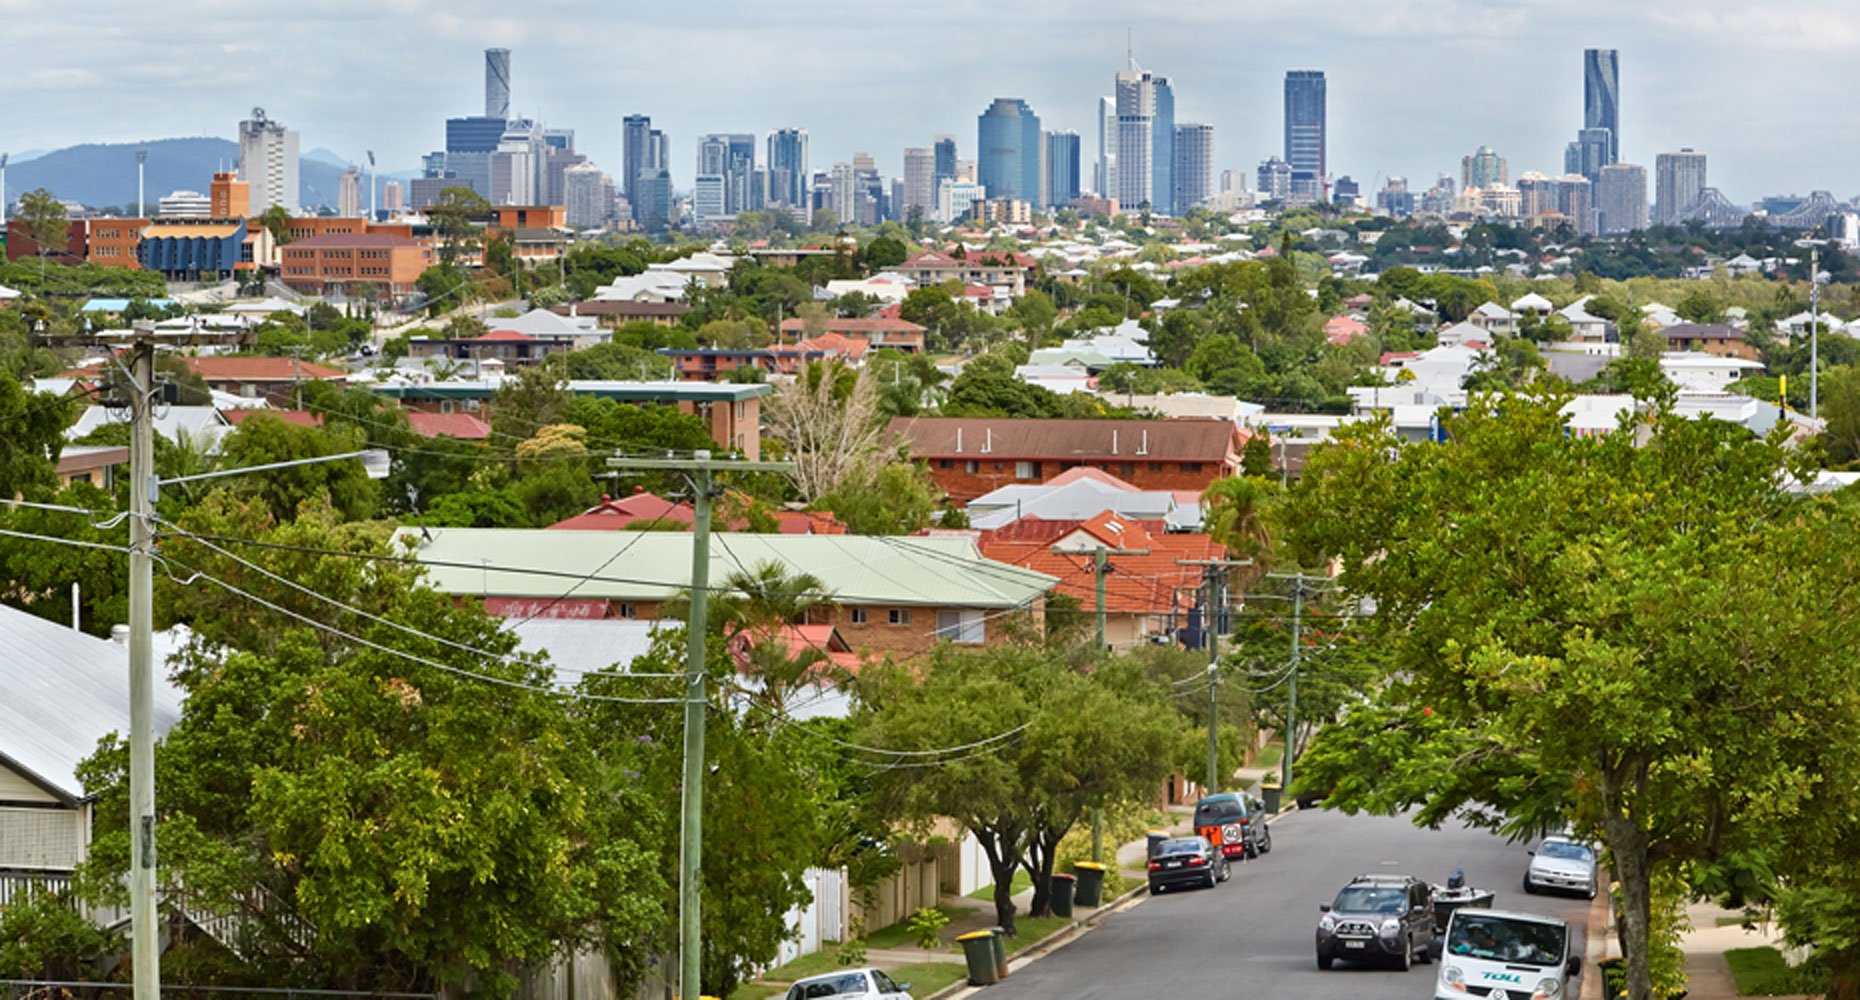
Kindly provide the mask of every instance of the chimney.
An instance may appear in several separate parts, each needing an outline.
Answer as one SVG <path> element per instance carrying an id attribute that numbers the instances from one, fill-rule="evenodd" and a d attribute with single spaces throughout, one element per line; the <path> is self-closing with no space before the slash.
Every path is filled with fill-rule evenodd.
<path id="1" fill-rule="evenodd" d="M 960 426 L 956 428 L 955 450 L 957 454 L 963 454 L 963 443 L 962 438 L 963 430 Z"/>
<path id="2" fill-rule="evenodd" d="M 126 624 L 116 624 L 111 626 L 111 640 L 115 643 L 122 646 L 127 646 L 130 638 L 130 627 Z"/>
<path id="3" fill-rule="evenodd" d="M 1119 454 L 1119 442 L 1118 431 L 1115 427 L 1113 430 L 1113 439 L 1111 452 L 1114 456 Z"/>
<path id="4" fill-rule="evenodd" d="M 1147 429 L 1142 430 L 1142 437 L 1139 449 L 1137 455 L 1148 455 Z"/>
<path id="5" fill-rule="evenodd" d="M 982 449 L 982 453 L 987 454 L 992 453 L 992 427 L 985 429 L 985 441 Z"/>

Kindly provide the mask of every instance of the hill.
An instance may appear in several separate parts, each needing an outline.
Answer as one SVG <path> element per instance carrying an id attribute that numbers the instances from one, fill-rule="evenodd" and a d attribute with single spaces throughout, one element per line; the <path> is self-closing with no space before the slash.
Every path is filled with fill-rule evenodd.
<path id="1" fill-rule="evenodd" d="M 179 189 L 207 192 L 214 171 L 234 169 L 239 151 L 235 141 L 213 137 L 192 137 L 123 144 L 86 144 L 48 152 L 25 162 L 11 163 L 7 170 L 7 198 L 15 202 L 24 193 L 44 186 L 62 199 L 78 202 L 90 207 L 119 206 L 133 212 L 136 195 L 136 150 L 148 149 L 144 186 L 149 212 L 153 213 L 160 197 Z M 336 206 L 341 168 L 323 160 L 300 157 L 300 197 L 303 207 Z"/>

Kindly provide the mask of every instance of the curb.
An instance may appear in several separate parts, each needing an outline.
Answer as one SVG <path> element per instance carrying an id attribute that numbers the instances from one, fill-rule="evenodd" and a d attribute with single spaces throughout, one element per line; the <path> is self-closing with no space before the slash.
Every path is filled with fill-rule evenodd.
<path id="1" fill-rule="evenodd" d="M 1577 1000 L 1600 1000 L 1603 996 L 1603 977 L 1600 973 L 1599 963 L 1608 957 L 1612 915 L 1610 903 L 1612 898 L 1610 891 L 1599 891 L 1591 904 L 1588 919 L 1588 933 L 1585 945 L 1585 962 Z"/>
<path id="2" fill-rule="evenodd" d="M 1077 921 L 1069 928 L 1038 942 L 1009 960 L 1010 973 L 1015 972 L 1086 935 L 1108 916 L 1140 903 L 1147 894 L 1146 886 L 1138 886 L 1096 908 L 1092 914 Z M 926 997 L 922 1000 L 951 1000 L 980 993 L 988 987 L 971 986 L 965 979 Z"/>

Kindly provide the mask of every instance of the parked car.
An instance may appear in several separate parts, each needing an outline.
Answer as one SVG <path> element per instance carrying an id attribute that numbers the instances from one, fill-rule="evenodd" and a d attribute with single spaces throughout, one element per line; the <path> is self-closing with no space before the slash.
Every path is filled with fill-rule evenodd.
<path id="1" fill-rule="evenodd" d="M 1220 882 L 1227 881 L 1231 874 L 1228 860 L 1204 836 L 1174 838 L 1163 841 L 1148 862 L 1148 887 L 1151 895 L 1155 895 L 1167 888 L 1183 885 L 1196 885 L 1210 889 Z"/>
<path id="2" fill-rule="evenodd" d="M 1319 970 L 1329 970 L 1338 959 L 1359 963 L 1390 962 L 1404 972 L 1414 963 L 1430 962 L 1436 941 L 1432 885 L 1411 875 L 1358 875 L 1339 891 L 1333 903 L 1319 905 L 1322 914 L 1316 930 L 1316 959 Z"/>
<path id="3" fill-rule="evenodd" d="M 1523 878 L 1524 892 L 1532 894 L 1543 891 L 1577 893 L 1593 900 L 1598 890 L 1598 866 L 1595 851 L 1589 845 L 1568 837 L 1554 835 L 1545 838 L 1531 854 L 1532 858 Z"/>
<path id="4" fill-rule="evenodd" d="M 1271 850 L 1271 839 L 1263 802 L 1244 794 L 1230 792 L 1206 796 L 1197 801 L 1194 820 L 1195 832 L 1220 849 L 1222 857 L 1246 859 L 1255 858 Z"/>
<path id="5" fill-rule="evenodd" d="M 1572 946 L 1568 926 L 1564 921 L 1539 915 L 1494 910 L 1462 908 L 1454 911 L 1450 918 L 1433 996 L 1438 1000 L 1464 1000 L 1468 997 L 1565 998 L 1573 997 L 1570 980 L 1581 973 L 1581 956 L 1569 953 Z M 1579 939 L 1572 945 L 1582 947 Z"/>
<path id="6" fill-rule="evenodd" d="M 909 990 L 910 983 L 897 984 L 881 970 L 873 967 L 846 969 L 799 980 L 793 984 L 785 995 L 785 1000 L 825 1000 L 829 998 L 861 998 L 865 1000 L 912 1000 Z"/>

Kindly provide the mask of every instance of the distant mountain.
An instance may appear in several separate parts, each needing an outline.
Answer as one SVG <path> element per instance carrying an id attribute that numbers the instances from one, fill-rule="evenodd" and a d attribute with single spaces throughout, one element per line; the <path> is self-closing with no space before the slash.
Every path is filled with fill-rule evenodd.
<path id="1" fill-rule="evenodd" d="M 207 193 L 214 171 L 236 169 L 239 148 L 234 141 L 213 137 L 196 137 L 123 144 L 88 144 L 47 152 L 23 163 L 15 159 L 7 168 L 7 198 L 15 203 L 22 193 L 44 187 L 63 199 L 94 207 L 117 206 L 133 212 L 136 198 L 136 150 L 146 149 L 145 195 L 148 212 L 153 213 L 160 198 L 178 189 Z M 300 158 L 300 201 L 306 209 L 337 206 L 340 174 L 348 163 L 319 148 Z"/>
<path id="2" fill-rule="evenodd" d="M 352 161 L 324 147 L 319 147 L 301 155 L 302 160 L 309 161 L 313 160 L 334 166 L 339 170 L 344 169 Z"/>

